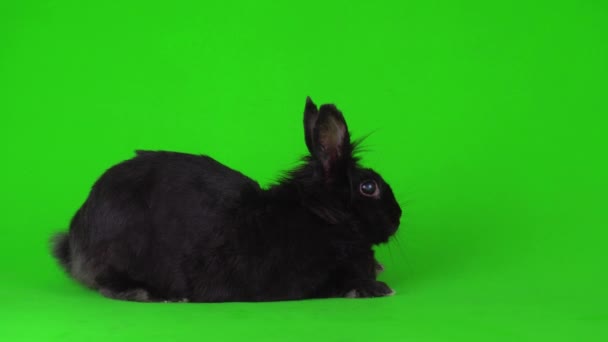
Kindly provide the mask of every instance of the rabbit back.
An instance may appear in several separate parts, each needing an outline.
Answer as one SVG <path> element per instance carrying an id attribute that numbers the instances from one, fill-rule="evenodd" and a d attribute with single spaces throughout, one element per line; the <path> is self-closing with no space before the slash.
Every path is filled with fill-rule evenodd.
<path id="1" fill-rule="evenodd" d="M 69 272 L 80 281 L 93 288 L 129 289 L 136 287 L 143 287 L 164 297 L 180 297 L 189 294 L 193 276 L 189 271 L 190 262 L 202 249 L 211 252 L 224 247 L 233 240 L 236 232 L 226 228 L 245 202 L 249 203 L 248 197 L 259 196 L 260 187 L 256 182 L 208 157 L 169 152 L 147 152 L 139 152 L 136 157 L 112 167 L 94 185 L 88 198 L 72 220 L 69 236 L 70 251 Z"/>

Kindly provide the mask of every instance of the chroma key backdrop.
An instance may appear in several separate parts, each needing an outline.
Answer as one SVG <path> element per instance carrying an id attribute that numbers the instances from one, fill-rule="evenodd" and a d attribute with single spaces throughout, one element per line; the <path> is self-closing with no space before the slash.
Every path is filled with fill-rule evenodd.
<path id="1" fill-rule="evenodd" d="M 608 341 L 608 122 L 608 7 L 604 1 L 303 1 L 102 1 L 3 1 L 0 5 L 0 331 L 1 341 L 384 341 Z M 302 118 L 306 95 L 318 104 L 335 103 L 344 113 L 354 138 L 367 135 L 363 164 L 377 170 L 390 183 L 404 211 L 397 237 L 377 248 L 377 256 L 387 270 L 379 277 L 398 292 L 392 297 L 373 299 L 335 299 L 264 303 L 138 303 L 109 300 L 69 279 L 49 255 L 48 236 L 66 228 L 96 179 L 109 167 L 133 156 L 136 149 L 166 150 L 209 155 L 268 186 L 306 154 Z"/>

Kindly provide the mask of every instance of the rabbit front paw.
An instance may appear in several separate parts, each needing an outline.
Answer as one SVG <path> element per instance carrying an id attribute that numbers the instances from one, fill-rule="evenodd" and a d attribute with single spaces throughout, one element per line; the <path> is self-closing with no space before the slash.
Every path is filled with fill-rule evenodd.
<path id="1" fill-rule="evenodd" d="M 384 282 L 376 281 L 366 281 L 347 292 L 344 296 L 346 298 L 360 298 L 381 297 L 394 295 L 396 292 L 389 287 Z"/>

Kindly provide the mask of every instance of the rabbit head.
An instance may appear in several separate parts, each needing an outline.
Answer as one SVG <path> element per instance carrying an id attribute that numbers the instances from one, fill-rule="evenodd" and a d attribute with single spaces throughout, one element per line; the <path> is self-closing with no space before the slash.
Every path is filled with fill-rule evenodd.
<path id="1" fill-rule="evenodd" d="M 305 158 L 305 165 L 291 173 L 290 180 L 298 189 L 303 201 L 311 211 L 328 223 L 346 225 L 352 228 L 355 232 L 373 244 L 385 242 L 398 230 L 401 214 L 401 209 L 395 198 L 391 188 L 380 175 L 371 169 L 360 166 L 356 153 L 357 143 L 352 143 L 346 122 L 341 112 L 332 104 L 324 104 L 318 108 L 308 96 L 305 107 L 304 118 L 305 139 L 310 155 Z"/>

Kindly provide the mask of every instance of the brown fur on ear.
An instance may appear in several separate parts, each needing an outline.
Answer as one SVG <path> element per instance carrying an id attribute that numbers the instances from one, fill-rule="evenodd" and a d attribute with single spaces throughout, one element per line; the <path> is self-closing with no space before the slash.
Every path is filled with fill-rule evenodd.
<path id="1" fill-rule="evenodd" d="M 350 137 L 346 123 L 342 114 L 334 105 L 327 104 L 321 106 L 314 133 L 314 141 L 315 151 L 314 156 L 322 163 L 325 175 L 329 179 L 334 178 L 336 172 L 343 166 L 345 159 L 350 157 L 351 150 L 350 145 Z"/>
<path id="2" fill-rule="evenodd" d="M 314 148 L 313 138 L 315 126 L 319 116 L 319 112 L 316 106 L 310 97 L 306 97 L 306 102 L 304 114 L 304 121 L 305 141 L 307 146 L 310 153 L 313 154 Z"/>

